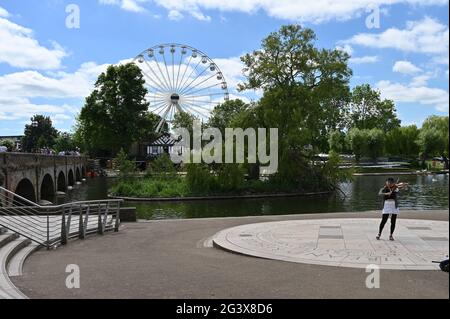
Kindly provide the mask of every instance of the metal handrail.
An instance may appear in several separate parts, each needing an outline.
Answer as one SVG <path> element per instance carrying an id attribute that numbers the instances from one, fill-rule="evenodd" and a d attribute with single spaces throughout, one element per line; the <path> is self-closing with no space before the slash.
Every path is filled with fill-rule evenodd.
<path id="1" fill-rule="evenodd" d="M 63 205 L 42 206 L 12 192 L 0 186 L 0 226 L 4 227 L 32 241 L 49 249 L 58 245 L 63 245 L 67 244 L 70 238 L 76 237 L 83 239 L 89 234 L 95 232 L 99 234 L 103 234 L 107 231 L 114 230 L 115 232 L 119 231 L 120 223 L 120 207 L 123 201 L 115 199 L 107 200 L 81 201 L 62 204 Z"/>

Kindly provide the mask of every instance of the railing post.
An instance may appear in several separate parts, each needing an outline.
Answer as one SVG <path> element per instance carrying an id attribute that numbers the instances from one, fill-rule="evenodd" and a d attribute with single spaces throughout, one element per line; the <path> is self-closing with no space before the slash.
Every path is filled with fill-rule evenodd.
<path id="1" fill-rule="evenodd" d="M 70 206 L 69 215 L 66 220 L 66 227 L 67 241 L 69 238 L 70 234 L 71 222 L 73 210 L 73 206 Z"/>
<path id="2" fill-rule="evenodd" d="M 85 217 L 83 230 L 84 230 L 83 238 L 85 238 L 87 233 L 88 227 L 89 218 L 91 206 L 89 204 L 86 210 L 86 215 Z"/>
<path id="3" fill-rule="evenodd" d="M 47 231 L 46 238 L 47 236 L 46 244 L 47 250 L 50 250 L 50 229 L 49 214 L 48 209 L 46 210 L 47 214 L 47 226 L 46 233 Z"/>
<path id="4" fill-rule="evenodd" d="M 67 245 L 68 238 L 67 237 L 66 219 L 65 212 L 65 208 L 62 208 L 61 225 L 61 245 Z"/>
<path id="5" fill-rule="evenodd" d="M 114 230 L 115 232 L 119 232 L 120 224 L 120 202 L 117 203 L 116 217 Z"/>
<path id="6" fill-rule="evenodd" d="M 79 239 L 84 239 L 85 237 L 84 227 L 83 216 L 83 207 L 84 206 L 80 205 L 79 226 Z"/>
<path id="7" fill-rule="evenodd" d="M 102 207 L 100 203 L 98 206 L 98 234 L 103 235 L 104 233 L 104 228 L 102 218 Z"/>

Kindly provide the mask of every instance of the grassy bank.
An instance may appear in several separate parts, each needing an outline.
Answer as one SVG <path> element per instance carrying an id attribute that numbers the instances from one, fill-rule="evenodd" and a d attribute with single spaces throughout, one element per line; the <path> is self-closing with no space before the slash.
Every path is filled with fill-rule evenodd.
<path id="1" fill-rule="evenodd" d="M 231 188 L 218 183 L 215 185 L 207 185 L 203 188 L 197 188 L 197 190 L 192 190 L 186 178 L 181 176 L 175 176 L 170 178 L 162 179 L 148 177 L 140 178 L 132 178 L 121 180 L 109 190 L 109 193 L 114 196 L 132 197 L 139 198 L 159 198 L 182 197 L 217 196 L 234 195 L 244 195 L 267 194 L 285 193 L 312 192 L 328 191 L 330 189 L 321 189 L 318 187 L 291 187 L 272 182 L 256 180 L 244 181 L 237 186 Z"/>

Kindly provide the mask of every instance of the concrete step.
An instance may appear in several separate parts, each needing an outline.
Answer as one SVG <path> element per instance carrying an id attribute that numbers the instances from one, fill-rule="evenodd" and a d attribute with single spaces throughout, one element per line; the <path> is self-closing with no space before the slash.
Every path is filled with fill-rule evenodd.
<path id="1" fill-rule="evenodd" d="M 1 235 L 0 236 L 0 248 L 6 245 L 10 242 L 15 240 L 19 238 L 19 235 L 14 233 L 7 232 Z"/>
<path id="2" fill-rule="evenodd" d="M 22 276 L 23 274 L 23 266 L 27 258 L 33 253 L 41 248 L 41 246 L 35 243 L 30 243 L 29 245 L 23 248 L 14 255 L 10 260 L 7 265 L 7 272 L 9 277 L 13 277 Z"/>
<path id="3" fill-rule="evenodd" d="M 0 235 L 4 234 L 9 230 L 5 228 L 0 226 Z"/>
<path id="4" fill-rule="evenodd" d="M 7 269 L 9 261 L 19 252 L 24 248 L 30 245 L 31 241 L 27 239 L 19 238 L 13 234 L 9 234 L 16 238 L 3 245 L 0 249 L 0 299 L 26 299 L 27 297 L 19 291 L 11 281 L 9 277 Z"/>

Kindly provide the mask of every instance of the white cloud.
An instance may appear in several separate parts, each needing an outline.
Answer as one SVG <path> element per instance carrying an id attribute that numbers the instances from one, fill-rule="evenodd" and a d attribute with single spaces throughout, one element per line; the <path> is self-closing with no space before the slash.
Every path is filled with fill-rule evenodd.
<path id="1" fill-rule="evenodd" d="M 107 65 L 98 65 L 91 62 L 83 64 L 75 73 L 57 72 L 50 75 L 45 75 L 37 71 L 26 71 L 13 73 L 0 76 L 0 96 L 10 96 L 30 98 L 35 98 L 39 97 L 48 98 L 71 98 L 84 97 L 88 95 L 98 75 L 106 69 Z"/>
<path id="2" fill-rule="evenodd" d="M 148 1 L 142 0 L 99 0 L 100 4 L 109 5 L 115 5 L 119 6 L 124 10 L 132 12 L 140 13 L 148 11 L 140 4 Z"/>
<path id="3" fill-rule="evenodd" d="M 9 16 L 9 14 L 7 10 L 1 7 L 0 8 L 0 17 L 8 18 Z"/>
<path id="4" fill-rule="evenodd" d="M 350 56 L 353 55 L 354 51 L 353 47 L 348 44 L 344 44 L 343 46 L 337 46 L 336 49 L 344 52 L 350 55 Z"/>
<path id="5" fill-rule="evenodd" d="M 428 82 L 432 77 L 431 75 L 427 74 L 422 74 L 414 77 L 413 78 L 410 85 L 412 87 L 417 87 L 426 86 Z"/>
<path id="6" fill-rule="evenodd" d="M 55 119 L 56 123 L 69 122 L 73 121 L 75 115 L 79 110 L 79 106 L 68 105 L 64 100 L 71 99 L 79 100 L 80 106 L 84 98 L 90 93 L 99 74 L 107 69 L 107 64 L 99 65 L 91 62 L 85 63 L 74 73 L 58 72 L 43 74 L 37 71 L 26 71 L 13 73 L 0 76 L 0 119 L 13 121 L 23 119 L 28 119 L 35 114 L 46 114 L 50 115 Z M 41 98 L 52 101 L 51 103 L 35 103 L 31 101 L 36 98 Z"/>
<path id="7" fill-rule="evenodd" d="M 408 75 L 415 74 L 423 71 L 421 69 L 410 62 L 408 61 L 398 61 L 394 64 L 393 69 L 393 71 L 396 72 L 404 74 L 410 74 Z"/>
<path id="8" fill-rule="evenodd" d="M 52 44 L 53 48 L 47 48 L 41 45 L 37 40 L 33 38 L 33 31 L 10 21 L 6 17 L 10 16 L 5 10 L 0 7 L 0 63 L 6 63 L 14 67 L 22 68 L 39 69 L 43 70 L 48 69 L 57 69 L 61 67 L 61 60 L 68 55 L 63 48 L 55 42 Z"/>
<path id="9" fill-rule="evenodd" d="M 364 56 L 362 57 L 354 57 L 350 58 L 349 62 L 352 64 L 370 64 L 378 62 L 381 59 L 377 56 Z"/>
<path id="10" fill-rule="evenodd" d="M 168 18 L 171 20 L 176 21 L 181 20 L 184 16 L 179 11 L 175 10 L 170 10 L 168 14 Z"/>
<path id="11" fill-rule="evenodd" d="M 446 5 L 449 0 L 360 0 L 356 1 L 352 0 L 342 0 L 338 1 L 326 0 L 305 0 L 301 1 L 295 0 L 229 0 L 225 1 L 221 0 L 127 0 L 133 2 L 137 5 L 145 3 L 155 3 L 169 11 L 175 10 L 181 13 L 187 13 L 197 19 L 202 20 L 208 20 L 211 18 L 203 14 L 202 10 L 217 10 L 224 12 L 237 11 L 251 14 L 262 10 L 272 17 L 294 21 L 319 23 L 334 20 L 346 20 L 361 16 L 363 14 L 369 14 L 367 10 L 379 5 L 384 13 L 385 9 L 384 6 L 388 6 L 396 4 L 419 5 L 425 6 L 436 5 Z M 123 6 L 124 0 L 99 0 L 104 4 L 113 4 Z"/>
<path id="12" fill-rule="evenodd" d="M 432 88 L 425 86 L 417 86 L 410 84 L 393 83 L 389 81 L 381 81 L 376 84 L 376 86 L 381 92 L 383 98 L 391 99 L 398 103 L 418 103 L 422 105 L 433 106 L 437 111 L 448 113 L 449 109 L 449 93 L 445 90 L 437 88 Z"/>
<path id="13" fill-rule="evenodd" d="M 228 85 L 231 89 L 236 90 L 238 84 L 244 81 L 244 77 L 243 73 L 244 65 L 239 57 L 232 57 L 230 58 L 221 58 L 213 59 L 214 61 L 219 67 L 224 75 Z"/>
<path id="14" fill-rule="evenodd" d="M 48 104 L 37 104 L 30 102 L 30 100 L 26 98 L 16 97 L 0 97 L 0 119 L 4 120 L 8 120 L 15 121 L 22 119 L 27 119 L 31 118 L 34 114 L 50 114 L 53 116 L 57 116 L 61 119 L 63 116 L 68 117 L 68 116 L 64 114 L 68 106 L 66 105 L 60 106 Z"/>
<path id="15" fill-rule="evenodd" d="M 442 24 L 438 21 L 426 16 L 423 20 L 417 21 L 412 21 L 408 22 L 405 29 L 390 28 L 378 34 L 372 33 L 360 33 L 343 42 L 345 44 L 359 45 L 374 48 L 391 48 L 407 52 L 411 52 L 429 54 L 440 56 L 444 56 L 448 55 L 449 43 L 449 29 L 447 25 Z"/>

